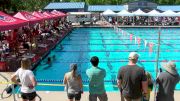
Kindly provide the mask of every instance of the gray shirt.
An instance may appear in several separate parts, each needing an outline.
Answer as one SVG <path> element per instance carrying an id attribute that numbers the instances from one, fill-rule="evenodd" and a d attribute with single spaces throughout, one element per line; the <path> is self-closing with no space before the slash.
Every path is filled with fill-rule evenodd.
<path id="1" fill-rule="evenodd" d="M 147 80 L 144 69 L 140 67 L 137 65 L 127 65 L 122 67 L 121 67 L 119 71 L 117 79 L 120 80 L 121 80 L 122 84 L 121 87 L 122 85 L 122 92 L 123 96 L 133 99 L 136 99 L 141 97 L 142 95 L 142 81 L 146 81 Z"/>
<path id="2" fill-rule="evenodd" d="M 71 94 L 77 94 L 81 91 L 80 84 L 78 80 L 78 76 L 80 75 L 75 75 L 75 77 L 72 76 L 71 72 L 70 72 L 66 74 L 68 78 L 66 79 L 68 79 L 67 82 L 67 92 Z"/>
<path id="3" fill-rule="evenodd" d="M 179 81 L 180 80 L 180 76 L 178 75 L 173 75 L 167 72 L 162 72 L 159 76 L 157 80 L 157 81 L 159 85 L 159 87 L 157 95 L 157 100 L 160 101 L 174 101 L 174 90 L 176 86 L 176 85 Z"/>

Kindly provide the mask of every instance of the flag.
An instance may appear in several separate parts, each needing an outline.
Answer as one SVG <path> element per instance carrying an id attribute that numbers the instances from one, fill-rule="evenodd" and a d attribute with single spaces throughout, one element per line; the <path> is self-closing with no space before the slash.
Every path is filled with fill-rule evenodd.
<path id="1" fill-rule="evenodd" d="M 141 38 L 139 36 L 137 39 L 138 44 L 139 46 L 141 42 Z"/>
<path id="2" fill-rule="evenodd" d="M 132 43 L 133 35 L 133 34 L 130 34 L 130 40 Z"/>
<path id="3" fill-rule="evenodd" d="M 149 43 L 149 52 L 152 52 L 153 50 L 154 43 L 153 45 L 153 43 Z"/>

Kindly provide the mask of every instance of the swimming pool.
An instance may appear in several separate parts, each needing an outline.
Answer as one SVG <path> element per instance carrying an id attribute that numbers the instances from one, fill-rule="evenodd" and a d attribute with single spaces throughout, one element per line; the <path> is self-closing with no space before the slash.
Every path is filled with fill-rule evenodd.
<path id="1" fill-rule="evenodd" d="M 69 67 L 70 63 L 78 63 L 78 71 L 81 75 L 83 80 L 83 84 L 86 85 L 88 84 L 88 80 L 85 71 L 92 66 L 89 61 L 92 56 L 98 56 L 100 60 L 99 66 L 105 69 L 107 73 L 105 80 L 106 90 L 109 91 L 118 91 L 117 87 L 114 86 L 118 71 L 121 66 L 126 65 L 128 61 L 127 57 L 128 57 L 129 52 L 133 51 L 137 51 L 140 55 L 140 60 L 139 65 L 144 66 L 145 70 L 150 72 L 155 79 L 155 73 L 156 61 L 157 52 L 158 34 L 158 28 L 122 28 L 117 30 L 113 28 L 75 28 L 64 40 L 55 47 L 45 59 L 43 59 L 34 72 L 39 82 L 51 84 L 61 84 L 65 73 L 69 71 Z M 180 28 L 161 28 L 161 39 L 160 54 L 159 61 L 171 60 L 175 60 L 177 64 L 177 69 L 180 74 L 180 40 Z M 38 86 L 36 90 L 60 91 L 64 91 L 64 86 Z M 51 57 L 54 55 L 56 56 L 52 63 L 49 67 L 46 63 L 47 57 Z M 151 43 L 152 48 L 149 48 L 147 43 Z M 180 84 L 175 88 L 180 90 Z M 87 85 L 83 89 L 88 90 Z M 160 68 L 160 63 L 159 66 Z"/>

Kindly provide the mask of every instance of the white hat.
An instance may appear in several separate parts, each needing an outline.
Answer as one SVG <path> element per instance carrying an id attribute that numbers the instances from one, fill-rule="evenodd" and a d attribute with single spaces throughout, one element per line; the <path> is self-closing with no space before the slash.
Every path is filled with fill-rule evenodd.
<path id="1" fill-rule="evenodd" d="M 169 61 L 165 63 L 162 63 L 161 65 L 165 70 L 174 75 L 176 75 L 177 74 L 176 65 L 173 61 Z"/>
<path id="2" fill-rule="evenodd" d="M 138 59 L 139 55 L 137 52 L 131 52 L 129 55 L 129 59 Z"/>

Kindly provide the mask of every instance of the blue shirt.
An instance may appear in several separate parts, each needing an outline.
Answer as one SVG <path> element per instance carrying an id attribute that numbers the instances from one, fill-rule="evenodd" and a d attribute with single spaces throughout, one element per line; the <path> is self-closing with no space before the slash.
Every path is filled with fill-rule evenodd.
<path id="1" fill-rule="evenodd" d="M 89 78 L 90 81 L 89 86 L 89 90 L 90 94 L 101 94 L 105 93 L 104 80 L 104 79 L 106 75 L 106 71 L 104 69 L 97 67 L 93 67 L 89 69 L 87 69 L 86 73 Z"/>

